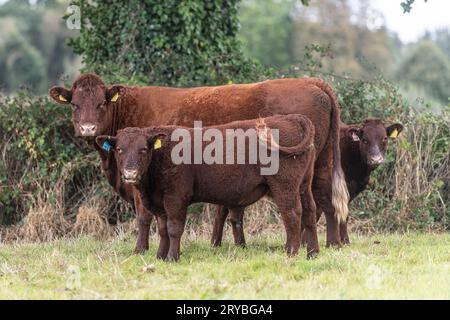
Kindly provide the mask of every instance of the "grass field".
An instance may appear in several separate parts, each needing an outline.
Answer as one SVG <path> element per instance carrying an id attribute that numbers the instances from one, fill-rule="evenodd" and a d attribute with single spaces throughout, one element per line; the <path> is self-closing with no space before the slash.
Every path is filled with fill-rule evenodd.
<path id="1" fill-rule="evenodd" d="M 353 236 L 351 245 L 340 250 L 323 248 L 319 257 L 312 261 L 306 261 L 304 249 L 297 258 L 287 258 L 282 250 L 283 236 L 269 236 L 249 237 L 247 249 L 237 248 L 228 241 L 220 248 L 212 248 L 206 240 L 188 240 L 184 242 L 180 263 L 166 263 L 155 259 L 156 244 L 152 243 L 149 254 L 141 256 L 131 255 L 135 239 L 130 237 L 106 241 L 98 241 L 88 238 L 64 240 L 43 244 L 24 244 L 0 245 L 0 299 L 135 299 L 363 299 L 412 299 L 419 298 L 450 299 L 450 234 L 404 234 L 395 235 Z"/>

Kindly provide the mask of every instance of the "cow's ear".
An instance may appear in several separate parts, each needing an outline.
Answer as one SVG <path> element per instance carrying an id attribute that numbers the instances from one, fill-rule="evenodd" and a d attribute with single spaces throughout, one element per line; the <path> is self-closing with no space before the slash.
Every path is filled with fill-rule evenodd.
<path id="1" fill-rule="evenodd" d="M 68 104 L 71 102 L 72 98 L 72 92 L 62 87 L 52 87 L 49 91 L 49 95 L 52 99 L 58 103 L 63 104 Z"/>
<path id="2" fill-rule="evenodd" d="M 386 130 L 387 136 L 391 138 L 392 139 L 396 139 L 397 137 L 403 129 L 405 127 L 399 123 L 395 123 L 386 128 Z"/>
<path id="3" fill-rule="evenodd" d="M 122 97 L 125 95 L 125 87 L 119 85 L 115 85 L 106 90 L 106 100 L 109 102 L 116 102 Z"/>
<path id="4" fill-rule="evenodd" d="M 103 150 L 107 152 L 108 152 L 112 149 L 114 149 L 116 144 L 116 137 L 113 137 L 105 135 L 101 135 L 101 136 L 96 137 L 96 142 L 99 147 Z"/>
<path id="5" fill-rule="evenodd" d="M 162 148 L 165 144 L 167 135 L 163 133 L 159 133 L 153 135 L 148 138 L 148 145 L 150 149 L 156 150 Z"/>
<path id="6" fill-rule="evenodd" d="M 353 140 L 351 141 L 356 141 L 354 142 L 360 141 L 361 137 L 361 130 L 358 128 L 350 128 L 348 131 L 348 136 Z"/>

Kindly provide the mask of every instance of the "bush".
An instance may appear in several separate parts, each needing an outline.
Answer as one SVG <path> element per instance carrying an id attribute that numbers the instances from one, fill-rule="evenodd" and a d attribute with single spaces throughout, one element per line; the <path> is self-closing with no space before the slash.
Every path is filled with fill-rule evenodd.
<path id="1" fill-rule="evenodd" d="M 88 198 L 94 196 L 108 199 L 112 198 L 109 186 L 104 180 L 101 172 L 97 154 L 90 149 L 87 144 L 73 135 L 70 108 L 61 107 L 49 101 L 47 97 L 36 97 L 27 92 L 23 91 L 15 97 L 0 96 L 0 147 L 2 160 L 0 164 L 0 224 L 13 224 L 22 223 L 24 218 L 32 207 L 37 205 L 37 201 L 55 204 L 64 211 L 65 215 L 70 217 L 75 211 L 77 206 Z M 107 201 L 111 207 L 115 207 L 114 201 Z"/>
<path id="2" fill-rule="evenodd" d="M 138 82 L 159 85 L 176 85 L 180 86 L 227 83 L 231 79 L 240 82 L 246 82 L 259 76 L 257 63 L 244 58 L 240 43 L 237 38 L 238 26 L 237 12 L 239 0 L 189 1 L 167 0 L 130 1 L 125 5 L 123 1 L 97 1 L 77 0 L 72 3 L 81 7 L 82 25 L 80 36 L 71 40 L 70 44 L 78 54 L 82 55 L 87 70 L 94 71 L 115 81 L 117 74 L 133 78 Z"/>

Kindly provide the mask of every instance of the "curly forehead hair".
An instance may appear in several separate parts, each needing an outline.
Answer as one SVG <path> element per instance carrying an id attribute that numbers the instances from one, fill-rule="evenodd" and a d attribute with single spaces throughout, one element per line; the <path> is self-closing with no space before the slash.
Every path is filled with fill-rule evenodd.
<path id="1" fill-rule="evenodd" d="M 144 130 L 142 128 L 134 127 L 126 127 L 128 128 L 121 129 L 117 131 L 117 135 L 122 134 L 120 135 L 133 134 L 144 133 Z"/>
<path id="2" fill-rule="evenodd" d="M 78 88 L 92 88 L 98 86 L 105 87 L 105 85 L 101 78 L 97 75 L 93 73 L 87 73 L 80 75 L 74 82 L 72 87 L 73 89 Z"/>
<path id="3" fill-rule="evenodd" d="M 368 118 L 363 121 L 363 125 L 384 125 L 381 119 L 377 118 Z"/>

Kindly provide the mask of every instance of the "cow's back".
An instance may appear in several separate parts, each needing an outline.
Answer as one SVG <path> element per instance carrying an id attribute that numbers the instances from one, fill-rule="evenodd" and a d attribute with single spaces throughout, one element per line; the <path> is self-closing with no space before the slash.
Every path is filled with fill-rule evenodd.
<path id="1" fill-rule="evenodd" d="M 307 116 L 312 122 L 316 129 L 315 146 L 320 153 L 329 137 L 332 107 L 330 99 L 324 91 L 316 85 L 318 79 L 310 78 L 300 78 L 298 79 L 286 79 L 268 80 L 263 82 L 248 84 L 235 84 L 219 86 L 187 88 L 149 87 L 134 88 L 132 93 L 136 98 L 138 106 L 133 108 L 127 107 L 130 120 L 122 123 L 121 127 L 133 126 L 144 127 L 154 125 L 166 125 L 171 124 L 192 127 L 195 121 L 201 120 L 203 126 L 207 126 L 228 123 L 233 121 L 254 119 L 260 117 L 266 117 L 278 114 L 301 114 Z"/>

